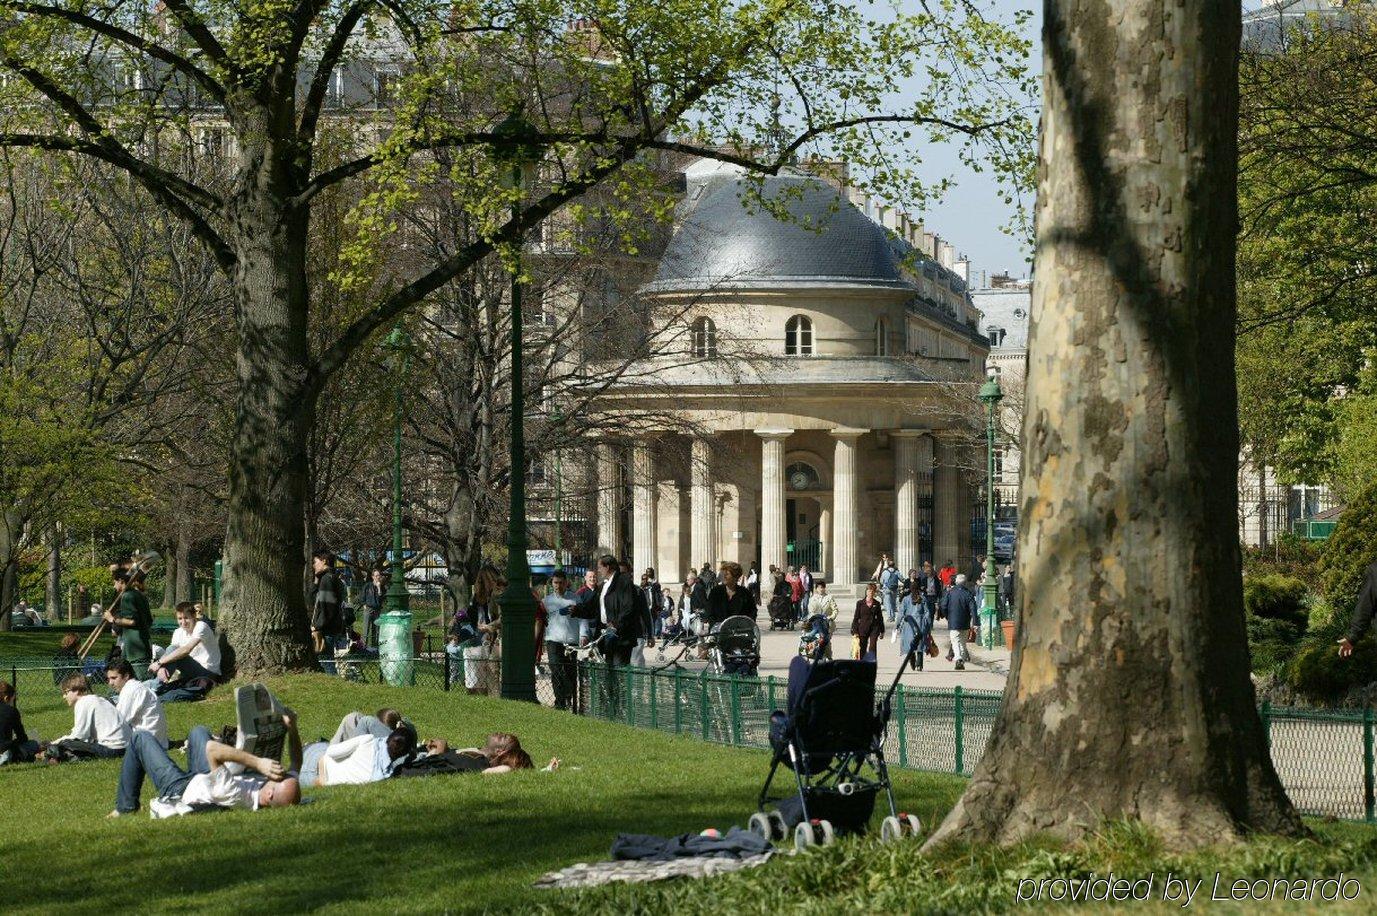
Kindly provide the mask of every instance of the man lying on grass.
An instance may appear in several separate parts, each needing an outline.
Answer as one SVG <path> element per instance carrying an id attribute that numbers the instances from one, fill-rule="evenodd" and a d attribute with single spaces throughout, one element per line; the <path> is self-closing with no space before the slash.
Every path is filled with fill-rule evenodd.
<path id="1" fill-rule="evenodd" d="M 189 734 L 185 745 L 188 769 L 182 771 L 150 732 L 136 732 L 124 758 L 115 808 L 107 817 L 116 817 L 136 812 L 139 808 L 141 786 L 146 773 L 163 799 L 176 799 L 192 809 L 202 806 L 255 810 L 298 804 L 301 794 L 297 774 L 302 766 L 302 747 L 294 714 L 285 714 L 282 721 L 287 730 L 290 767 L 284 768 L 278 760 L 253 755 L 212 738 L 206 726 L 196 726 Z"/>

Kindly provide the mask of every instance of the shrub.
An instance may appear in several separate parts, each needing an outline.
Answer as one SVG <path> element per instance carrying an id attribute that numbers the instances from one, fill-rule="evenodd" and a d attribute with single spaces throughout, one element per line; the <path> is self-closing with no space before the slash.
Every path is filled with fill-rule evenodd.
<path id="1" fill-rule="evenodd" d="M 1313 581 L 1322 548 L 1322 543 L 1302 538 L 1288 532 L 1279 534 L 1267 548 L 1245 547 L 1243 551 L 1243 567 L 1245 576 L 1279 574 Z"/>
<path id="2" fill-rule="evenodd" d="M 1324 594 L 1335 608 L 1337 620 L 1346 626 L 1349 622 L 1368 567 L 1377 560 L 1377 483 L 1373 483 L 1346 506 L 1333 533 L 1325 543 L 1319 567 Z"/>
<path id="3" fill-rule="evenodd" d="M 1304 634 L 1304 628 L 1291 620 L 1266 618 L 1250 614 L 1247 618 L 1247 628 L 1252 670 L 1260 674 L 1279 671 L 1294 657 Z"/>
<path id="4" fill-rule="evenodd" d="M 1283 620 L 1295 625 L 1302 633 L 1308 625 L 1308 614 L 1305 606 L 1309 588 L 1303 580 L 1277 574 L 1247 577 L 1244 582 L 1244 604 L 1249 615 L 1268 620 Z"/>
<path id="5" fill-rule="evenodd" d="M 1313 638 L 1305 640 L 1286 669 L 1286 681 L 1297 692 L 1316 702 L 1335 704 L 1342 702 L 1351 689 L 1364 687 L 1377 681 L 1377 645 L 1370 637 L 1356 643 L 1353 655 L 1347 659 L 1339 658 L 1334 638 L 1321 638 L 1317 633 Z"/>

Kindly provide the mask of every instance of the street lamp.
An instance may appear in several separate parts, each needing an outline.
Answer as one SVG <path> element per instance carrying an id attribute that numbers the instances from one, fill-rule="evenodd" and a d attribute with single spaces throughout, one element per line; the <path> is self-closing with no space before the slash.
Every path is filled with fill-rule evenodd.
<path id="1" fill-rule="evenodd" d="M 987 381 L 981 387 L 978 397 L 986 405 L 987 413 L 987 489 L 985 578 L 984 590 L 986 623 L 984 643 L 987 648 L 993 647 L 993 622 L 996 618 L 996 606 L 998 590 L 994 550 L 995 490 L 995 462 L 996 410 L 1003 397 L 998 378 L 998 369 L 992 366 L 989 370 Z"/>
<path id="2" fill-rule="evenodd" d="M 399 321 L 394 327 L 385 342 L 385 346 L 393 352 L 393 364 L 395 373 L 393 481 L 393 546 L 390 563 L 390 583 L 385 598 L 384 606 L 387 613 L 409 611 L 409 592 L 405 583 L 405 572 L 403 559 L 402 466 L 403 402 L 403 388 L 410 346 L 410 342 Z"/>
<path id="3" fill-rule="evenodd" d="M 536 652 L 534 633 L 536 613 L 535 599 L 530 588 L 530 571 L 527 558 L 528 543 L 525 498 L 524 390 L 521 263 L 522 239 L 519 234 L 514 243 L 515 251 L 511 291 L 510 348 L 510 505 L 508 534 L 507 585 L 499 600 L 502 620 L 501 697 L 536 702 L 535 666 Z M 494 130 L 501 140 L 494 146 L 494 158 L 510 167 L 510 179 L 513 190 L 512 219 L 514 223 L 520 219 L 522 191 L 525 185 L 526 168 L 540 160 L 542 152 L 534 137 L 535 129 L 517 109 Z"/>

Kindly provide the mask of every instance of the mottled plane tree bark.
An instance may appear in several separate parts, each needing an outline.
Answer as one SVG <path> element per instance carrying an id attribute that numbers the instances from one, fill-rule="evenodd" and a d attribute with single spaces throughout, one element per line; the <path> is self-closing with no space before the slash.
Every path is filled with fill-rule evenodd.
<path id="1" fill-rule="evenodd" d="M 1044 30 L 1044 101 L 1036 224 L 1036 261 L 1023 448 L 1019 631 L 1010 678 L 991 742 L 965 794 L 929 842 L 957 838 L 1008 843 L 1040 832 L 1075 839 L 1110 818 L 1140 821 L 1177 847 L 1222 842 L 1250 831 L 1300 833 L 1304 829 L 1274 773 L 1249 677 L 1237 529 L 1238 414 L 1234 368 L 1238 4 L 1211 0 L 1047 0 Z"/>

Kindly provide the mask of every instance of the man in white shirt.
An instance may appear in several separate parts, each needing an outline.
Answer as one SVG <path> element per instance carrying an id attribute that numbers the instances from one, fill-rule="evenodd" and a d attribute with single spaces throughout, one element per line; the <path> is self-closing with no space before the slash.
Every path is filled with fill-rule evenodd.
<path id="1" fill-rule="evenodd" d="M 130 729 L 114 705 L 107 700 L 91 694 L 89 682 L 83 674 L 72 674 L 63 680 L 61 686 L 63 699 L 74 712 L 74 726 L 70 733 L 57 739 L 43 749 L 43 758 L 52 763 L 76 760 L 120 757 L 130 742 Z"/>
<path id="2" fill-rule="evenodd" d="M 133 667 L 127 661 L 121 660 L 108 668 L 106 673 L 107 685 L 119 695 L 116 704 L 117 711 L 135 732 L 144 731 L 151 733 L 165 750 L 168 746 L 166 718 L 161 703 L 150 688 L 135 678 Z"/>
<path id="3" fill-rule="evenodd" d="M 174 674 L 180 674 L 183 683 L 200 678 L 218 679 L 221 671 L 221 654 L 216 633 L 206 621 L 200 620 L 197 606 L 189 601 L 176 605 L 177 628 L 173 632 L 168 651 L 150 665 L 149 670 L 165 685 Z M 166 688 L 160 686 L 159 693 Z"/>
<path id="4" fill-rule="evenodd" d="M 186 806 L 209 805 L 255 811 L 262 808 L 294 805 L 300 802 L 300 785 L 296 775 L 302 764 L 302 748 L 294 713 L 288 712 L 282 716 L 287 731 L 290 766 L 285 769 L 279 761 L 257 756 L 213 739 L 206 726 L 197 726 L 189 733 L 186 744 L 187 770 L 180 768 L 148 732 L 136 732 L 124 758 L 117 794 L 116 807 L 108 816 L 116 817 L 136 812 L 139 808 L 141 785 L 146 773 L 162 798 L 177 798 Z"/>
<path id="5" fill-rule="evenodd" d="M 394 762 L 410 755 L 416 750 L 418 741 L 415 728 L 403 720 L 385 737 L 371 733 L 356 735 L 334 743 L 318 742 L 307 747 L 304 752 L 300 779 L 307 786 L 356 785 L 383 780 L 390 776 Z"/>

